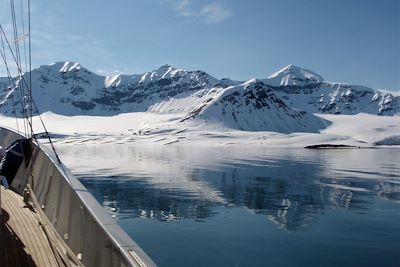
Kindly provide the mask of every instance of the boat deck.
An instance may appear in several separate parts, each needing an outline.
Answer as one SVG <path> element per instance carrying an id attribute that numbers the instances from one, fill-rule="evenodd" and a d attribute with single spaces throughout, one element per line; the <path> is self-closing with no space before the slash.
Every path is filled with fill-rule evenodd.
<path id="1" fill-rule="evenodd" d="M 29 208 L 24 206 L 23 197 L 10 190 L 6 190 L 1 185 L 1 200 L 2 216 L 0 232 L 0 239 L 1 243 L 0 252 L 0 266 L 19 266 L 23 267 L 38 266 L 58 266 L 57 262 L 47 238 L 38 222 L 36 213 Z"/>

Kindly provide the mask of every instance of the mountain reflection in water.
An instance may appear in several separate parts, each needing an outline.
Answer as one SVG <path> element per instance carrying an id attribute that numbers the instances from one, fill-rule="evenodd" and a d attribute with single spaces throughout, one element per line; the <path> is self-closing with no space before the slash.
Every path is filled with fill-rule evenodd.
<path id="1" fill-rule="evenodd" d="M 400 198 L 400 149 L 328 150 L 281 149 L 259 148 L 254 149 L 221 147 L 127 147 L 120 145 L 91 146 L 79 146 L 79 149 L 59 148 L 62 158 L 73 172 L 105 207 L 118 219 L 136 218 L 149 218 L 161 221 L 168 221 L 189 219 L 201 221 L 219 213 L 217 207 L 240 207 L 265 216 L 280 228 L 292 231 L 308 229 L 313 221 L 330 209 L 347 209 L 363 213 L 368 209 L 375 197 L 398 202 Z"/>

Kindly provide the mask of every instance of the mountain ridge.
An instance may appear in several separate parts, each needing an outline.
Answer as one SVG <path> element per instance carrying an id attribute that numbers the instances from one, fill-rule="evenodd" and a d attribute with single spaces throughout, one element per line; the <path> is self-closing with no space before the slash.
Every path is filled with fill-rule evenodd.
<path id="1" fill-rule="evenodd" d="M 217 121 L 221 121 L 234 128 L 246 130 L 275 130 L 270 119 L 275 116 L 287 121 L 285 126 L 278 127 L 282 132 L 303 131 L 308 127 L 313 133 L 322 126 L 314 121 L 313 113 L 340 114 L 349 114 L 366 113 L 390 116 L 400 114 L 400 96 L 390 92 L 383 92 L 362 86 L 327 82 L 319 75 L 312 71 L 292 65 L 287 66 L 265 79 L 251 79 L 245 82 L 232 80 L 228 78 L 218 79 L 201 70 L 191 71 L 175 68 L 169 65 L 164 65 L 155 70 L 139 74 L 102 76 L 88 70 L 76 62 L 58 62 L 50 65 L 44 65 L 32 70 L 33 98 L 41 112 L 49 111 L 63 115 L 93 115 L 108 116 L 124 113 L 143 111 L 162 113 L 183 113 L 183 118 L 204 119 L 213 117 Z M 14 86 L 7 86 L 7 81 L 3 77 L 0 81 L 0 113 L 11 116 L 15 114 L 21 116 L 21 109 L 15 87 L 20 81 L 14 78 Z M 228 88 L 240 95 L 232 95 L 233 102 L 222 100 Z M 261 112 L 258 116 L 260 122 L 256 124 L 248 113 Z M 218 103 L 226 107 L 217 111 L 213 106 Z M 248 87 L 253 88 L 251 93 L 245 94 Z M 13 103 L 18 104 L 15 113 Z M 261 104 L 265 105 L 261 109 L 256 106 Z M 276 119 L 274 124 L 279 125 L 280 121 Z M 257 94 L 264 96 L 257 100 Z M 298 125 L 294 127 L 286 126 L 290 124 Z M 219 115 L 209 117 L 211 113 Z"/>

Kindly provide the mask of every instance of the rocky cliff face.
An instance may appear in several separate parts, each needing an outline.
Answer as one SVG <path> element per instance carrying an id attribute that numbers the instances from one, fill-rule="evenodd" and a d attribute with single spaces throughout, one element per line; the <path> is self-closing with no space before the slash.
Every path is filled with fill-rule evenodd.
<path id="1" fill-rule="evenodd" d="M 214 97 L 208 99 L 187 115 L 184 119 L 197 118 L 219 122 L 231 128 L 250 131 L 269 131 L 285 133 L 298 132 L 317 132 L 328 125 L 328 122 L 324 121 L 312 114 L 290 108 L 277 96 L 271 88 L 260 81 L 254 79 L 240 85 L 227 88 Z"/>

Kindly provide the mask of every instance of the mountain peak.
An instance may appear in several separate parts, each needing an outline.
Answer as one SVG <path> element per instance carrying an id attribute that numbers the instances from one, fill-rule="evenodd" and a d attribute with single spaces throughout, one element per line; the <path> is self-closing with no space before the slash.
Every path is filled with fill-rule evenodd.
<path id="1" fill-rule="evenodd" d="M 278 86 L 303 85 L 311 83 L 320 83 L 323 81 L 323 77 L 310 70 L 296 66 L 292 64 L 290 64 L 285 67 L 274 73 L 268 77 L 268 83 L 272 85 Z"/>
<path id="2" fill-rule="evenodd" d="M 290 64 L 288 65 L 282 69 L 286 69 L 284 70 L 288 69 L 298 69 L 301 67 L 298 67 L 292 64 Z"/>
<path id="3" fill-rule="evenodd" d="M 65 62 L 60 70 L 60 72 L 68 72 L 76 70 L 79 70 L 83 67 L 79 64 L 81 63 L 75 62 Z"/>
<path id="4" fill-rule="evenodd" d="M 157 69 L 159 70 L 163 70 L 168 69 L 171 67 L 172 67 L 172 66 L 168 64 L 165 64 L 161 66 Z"/>
<path id="5" fill-rule="evenodd" d="M 70 72 L 80 70 L 87 70 L 83 67 L 82 67 L 80 63 L 76 62 L 71 62 L 65 61 L 67 62 L 55 62 L 48 65 L 43 65 L 39 66 L 38 70 L 40 71 L 53 72 L 55 73 L 60 72 Z"/>
<path id="6" fill-rule="evenodd" d="M 179 70 L 175 68 L 168 64 L 164 64 L 157 69 L 151 72 L 150 76 L 153 78 L 168 78 L 176 74 Z"/>

